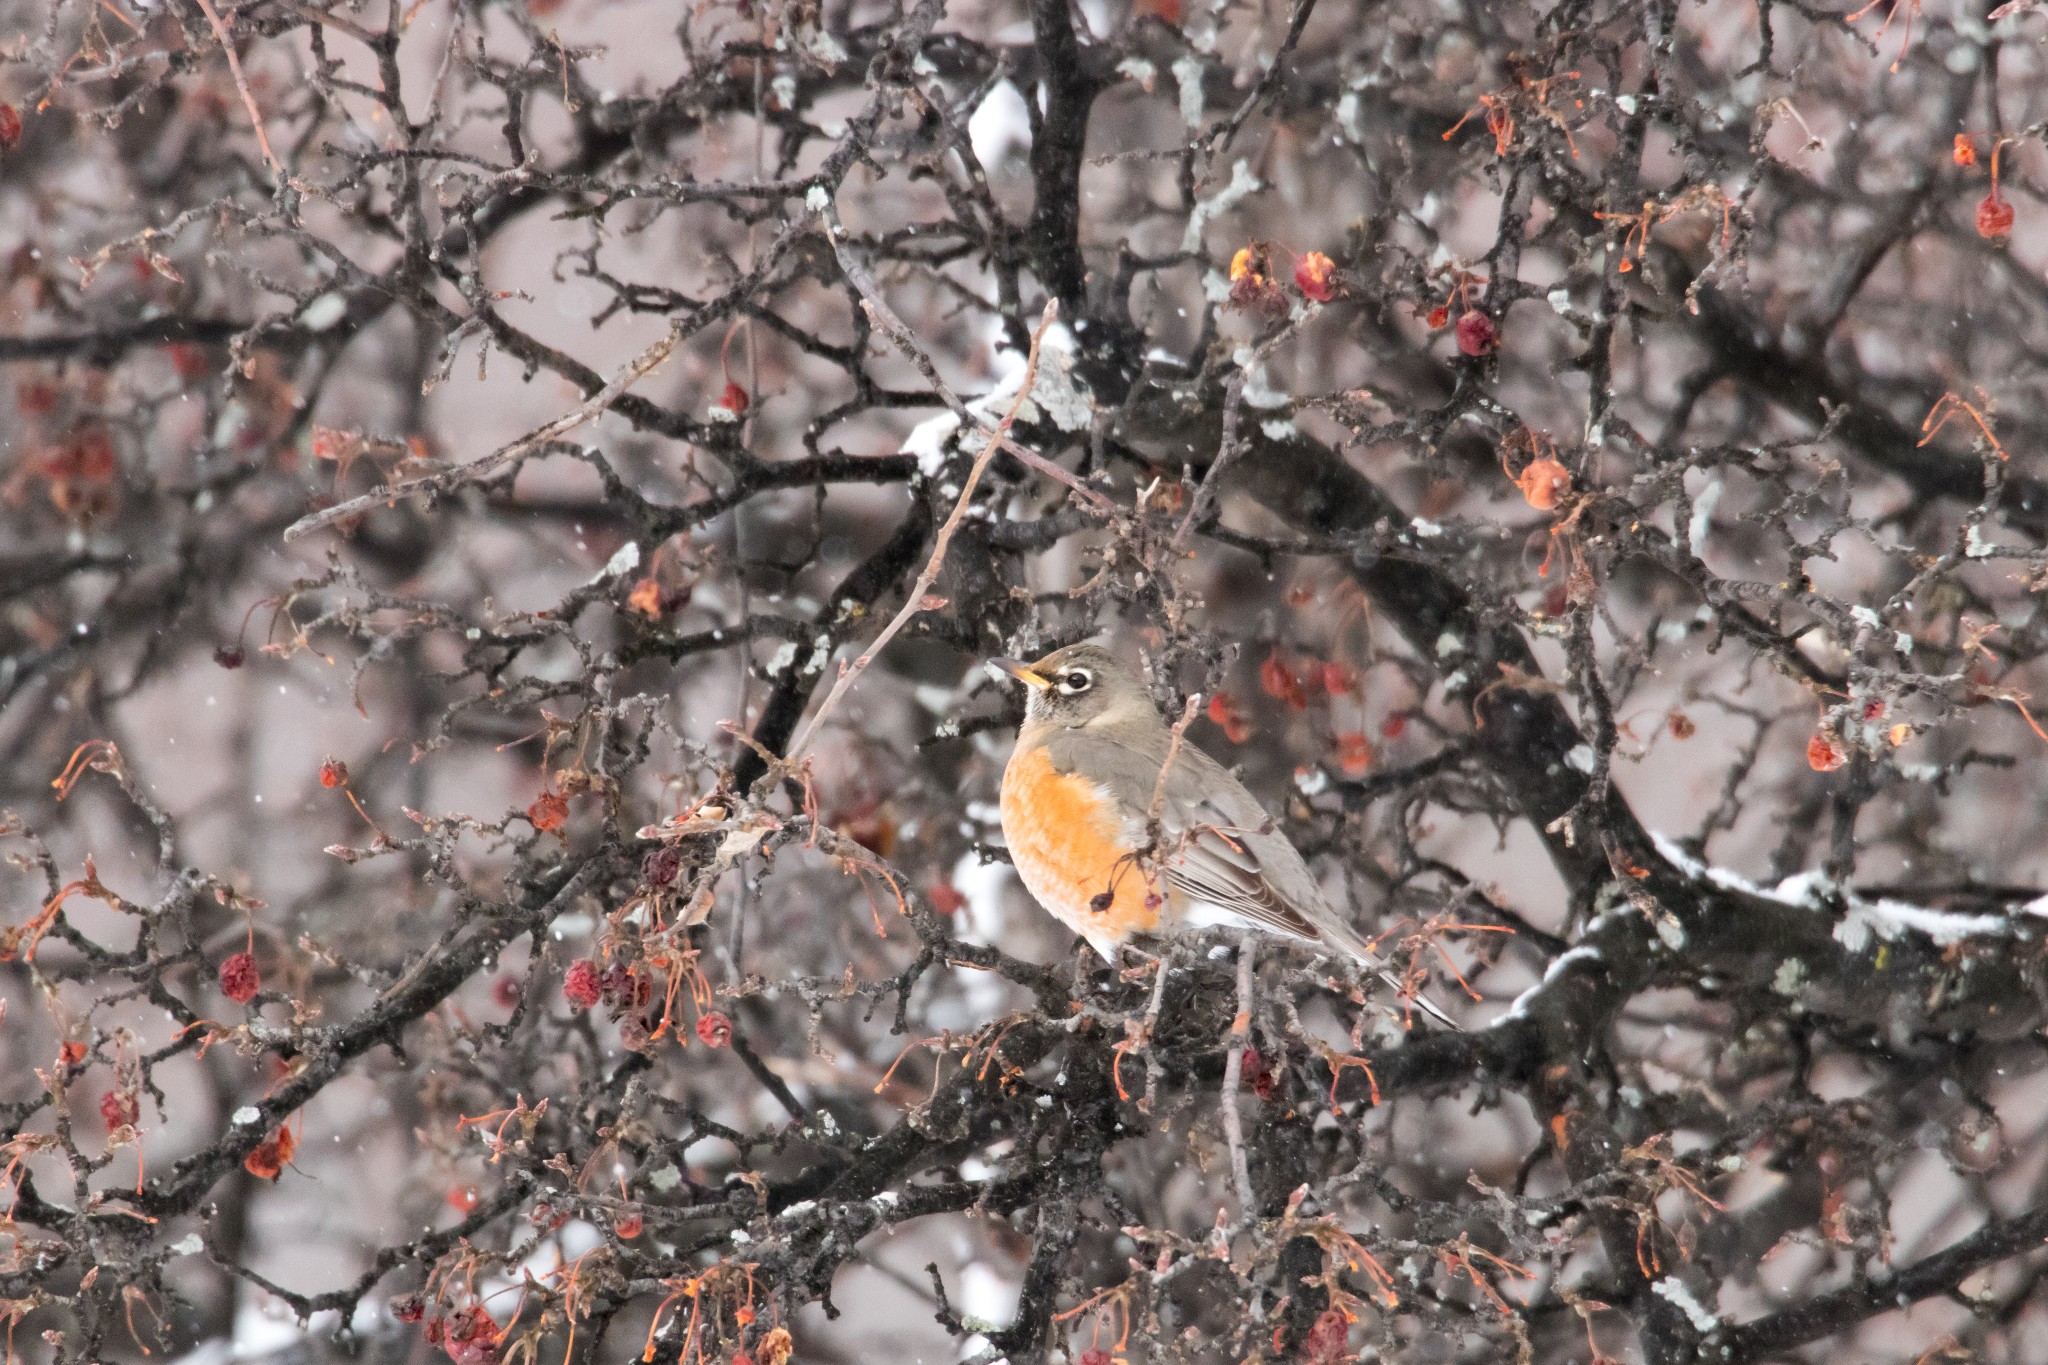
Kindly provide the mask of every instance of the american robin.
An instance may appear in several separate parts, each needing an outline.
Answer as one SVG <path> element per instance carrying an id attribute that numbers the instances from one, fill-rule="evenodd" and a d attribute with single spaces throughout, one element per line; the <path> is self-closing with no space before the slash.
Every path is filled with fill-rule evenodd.
<path id="1" fill-rule="evenodd" d="M 1000 816 L 1012 860 L 1027 889 L 1052 915 L 1084 937 L 1105 960 L 1114 963 L 1120 946 L 1138 935 L 1166 935 L 1181 927 L 1235 923 L 1282 934 L 1348 955 L 1377 970 L 1381 961 L 1327 901 L 1302 858 L 1253 795 L 1222 765 L 1186 741 L 1173 750 L 1172 736 L 1140 679 L 1106 650 L 1085 643 L 1058 650 L 1031 664 L 995 658 L 989 664 L 1028 686 L 1026 719 L 1002 778 Z M 1432 1016 L 1444 1017 L 1434 1005 L 1419 1001 Z M 1156 798 L 1158 829 L 1149 833 Z"/>

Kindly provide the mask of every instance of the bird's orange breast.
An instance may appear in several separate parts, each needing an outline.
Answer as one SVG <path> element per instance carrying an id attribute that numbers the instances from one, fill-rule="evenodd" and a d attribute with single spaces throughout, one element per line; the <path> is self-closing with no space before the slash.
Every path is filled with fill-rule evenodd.
<path id="1" fill-rule="evenodd" d="M 1014 865 L 1029 891 L 1057 918 L 1101 946 L 1103 942 L 1121 943 L 1135 933 L 1155 930 L 1164 907 L 1124 840 L 1125 820 L 1115 801 L 1096 783 L 1077 774 L 1056 772 L 1044 748 L 1035 747 L 1016 751 L 1006 768 L 999 797 L 1002 824 Z"/>

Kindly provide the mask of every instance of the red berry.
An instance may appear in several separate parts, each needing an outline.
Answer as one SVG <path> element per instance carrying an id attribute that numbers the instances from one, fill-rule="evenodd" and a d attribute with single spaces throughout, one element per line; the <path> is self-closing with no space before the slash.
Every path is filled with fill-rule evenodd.
<path id="1" fill-rule="evenodd" d="M 500 1008 L 508 1011 L 517 1007 L 522 995 L 522 986 L 518 978 L 509 973 L 495 978 L 492 987 L 493 1002 Z"/>
<path id="2" fill-rule="evenodd" d="M 245 650 L 239 646 L 226 646 L 217 648 L 213 654 L 213 659 L 216 664 L 224 669 L 231 670 L 240 669 L 246 660 Z"/>
<path id="3" fill-rule="evenodd" d="M 1275 1075 L 1256 1047 L 1246 1047 L 1241 1052 L 1240 1071 L 1244 1083 L 1249 1086 L 1261 1101 L 1270 1100 L 1276 1089 Z"/>
<path id="4" fill-rule="evenodd" d="M 349 775 L 345 762 L 330 756 L 319 767 L 319 779 L 322 787 L 330 789 L 346 785 Z"/>
<path id="5" fill-rule="evenodd" d="M 230 956 L 221 963 L 218 974 L 218 980 L 221 991 L 230 1001 L 245 1005 L 257 995 L 261 985 L 260 973 L 253 955 L 247 951 L 241 951 Z"/>
<path id="6" fill-rule="evenodd" d="M 537 832 L 550 832 L 558 830 L 566 823 L 568 811 L 566 799 L 558 793 L 550 791 L 541 794 L 527 809 L 527 817 Z"/>
<path id="7" fill-rule="evenodd" d="M 2000 241 L 2011 233 L 2015 220 L 2015 213 L 2011 204 L 1994 188 L 1977 206 L 1975 218 L 1976 229 L 1981 237 Z"/>
<path id="8" fill-rule="evenodd" d="M 563 995 L 570 1005 L 579 1010 L 586 1010 L 596 1005 L 601 997 L 600 977 L 597 967 L 588 959 L 578 959 L 568 967 L 563 984 Z"/>
<path id="9" fill-rule="evenodd" d="M 1383 738 L 1392 739 L 1397 739 L 1404 733 L 1407 722 L 1407 714 L 1398 712 L 1389 715 L 1382 721 L 1381 732 Z"/>
<path id="10" fill-rule="evenodd" d="M 614 1217 L 613 1223 L 616 1234 L 624 1240 L 632 1240 L 640 1236 L 644 1228 L 644 1220 L 637 1208 L 619 1211 Z"/>
<path id="11" fill-rule="evenodd" d="M 100 1097 L 99 1110 L 105 1125 L 110 1131 L 125 1126 L 131 1126 L 139 1122 L 139 1102 L 134 1093 L 124 1090 L 108 1090 Z"/>
<path id="12" fill-rule="evenodd" d="M 1346 777 L 1356 779 L 1364 776 L 1371 766 L 1374 755 L 1373 748 L 1364 734 L 1357 732 L 1348 732 L 1335 736 L 1335 752 L 1338 766 Z"/>
<path id="13" fill-rule="evenodd" d="M 698 1017 L 695 1027 L 698 1037 L 710 1047 L 720 1048 L 729 1044 L 732 1037 L 732 1026 L 730 1018 L 721 1011 L 708 1011 Z"/>
<path id="14" fill-rule="evenodd" d="M 1350 1324 L 1343 1312 L 1337 1309 L 1330 1309 L 1321 1314 L 1305 1336 L 1302 1347 L 1302 1359 L 1314 1362 L 1333 1362 L 1344 1356 L 1347 1344 Z"/>
<path id="15" fill-rule="evenodd" d="M 394 1318 L 403 1323 L 414 1323 L 421 1320 L 425 1312 L 425 1305 L 420 1296 L 408 1294 L 391 1299 L 389 1306 Z"/>
<path id="16" fill-rule="evenodd" d="M 190 381 L 205 378 L 213 371 L 207 348 L 193 343 L 174 343 L 167 348 L 169 358 L 177 374 L 183 379 Z"/>
<path id="17" fill-rule="evenodd" d="M 735 381 L 728 380 L 724 386 L 717 405 L 736 416 L 742 414 L 747 410 L 750 400 L 747 391 Z"/>
<path id="18" fill-rule="evenodd" d="M 46 379 L 23 380 L 17 387 L 16 404 L 22 414 L 32 416 L 46 416 L 54 412 L 61 401 L 62 393 L 56 384 Z"/>
<path id="19" fill-rule="evenodd" d="M 1296 264 L 1294 275 L 1297 286 L 1306 297 L 1318 302 L 1329 302 L 1335 295 L 1335 265 L 1328 256 L 1318 251 L 1311 251 L 1302 256 Z"/>
<path id="20" fill-rule="evenodd" d="M 1234 744 L 1243 744 L 1252 734 L 1252 726 L 1237 705 L 1235 700 L 1228 692 L 1218 691 L 1207 703 L 1207 717 L 1223 730 L 1227 739 Z"/>
<path id="21" fill-rule="evenodd" d="M 19 139 L 23 130 L 23 124 L 19 113 L 12 104 L 0 104 L 0 148 L 12 147 Z"/>
<path id="22" fill-rule="evenodd" d="M 1467 357 L 1481 357 L 1493 351 L 1498 343 L 1498 331 L 1493 321 L 1483 312 L 1473 309 L 1465 312 L 1458 318 L 1455 329 L 1456 342 L 1460 352 Z"/>
<path id="23" fill-rule="evenodd" d="M 1276 650 L 1261 664 L 1259 674 L 1262 689 L 1269 695 L 1284 702 L 1293 709 L 1300 710 L 1306 709 L 1307 697 L 1295 670 Z"/>
<path id="24" fill-rule="evenodd" d="M 1807 747 L 1807 755 L 1810 766 L 1817 772 L 1829 772 L 1842 767 L 1847 761 L 1847 755 L 1833 737 L 1825 733 L 1818 733 L 1811 738 Z"/>
<path id="25" fill-rule="evenodd" d="M 966 905 L 966 897 L 949 883 L 941 882 L 933 885 L 928 889 L 927 897 L 935 910 L 942 914 L 951 915 L 956 913 Z"/>
<path id="26" fill-rule="evenodd" d="M 1109 1351 L 1099 1348 L 1092 1348 L 1083 1352 L 1079 1358 L 1078 1365 L 1113 1365 L 1113 1358 Z"/>

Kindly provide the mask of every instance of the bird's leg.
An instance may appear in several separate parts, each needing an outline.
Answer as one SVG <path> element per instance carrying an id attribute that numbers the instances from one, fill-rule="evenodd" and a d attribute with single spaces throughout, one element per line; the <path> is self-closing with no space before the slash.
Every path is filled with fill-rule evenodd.
<path id="1" fill-rule="evenodd" d="M 1239 945 L 1237 968 L 1237 1011 L 1226 1039 L 1226 1068 L 1220 1096 L 1221 1114 L 1230 1154 L 1232 1174 L 1242 1214 L 1246 1219 L 1255 1215 L 1256 1209 L 1249 1174 L 1238 1101 L 1243 1069 L 1243 1055 L 1250 1038 L 1253 1003 L 1253 974 L 1257 941 L 1257 933 L 1245 934 Z"/>

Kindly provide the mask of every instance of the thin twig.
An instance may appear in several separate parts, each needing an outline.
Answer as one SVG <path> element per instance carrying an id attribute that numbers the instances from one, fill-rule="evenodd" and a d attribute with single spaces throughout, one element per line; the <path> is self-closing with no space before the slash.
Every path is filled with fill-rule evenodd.
<path id="1" fill-rule="evenodd" d="M 1198 488 L 1187 513 L 1173 537 L 1171 547 L 1176 552 L 1180 551 L 1195 525 L 1214 501 L 1223 473 L 1235 460 L 1239 452 L 1238 431 L 1242 406 L 1242 396 L 1249 370 L 1248 366 L 1238 370 L 1226 384 L 1222 432 L 1217 453 Z"/>
<path id="2" fill-rule="evenodd" d="M 378 36 L 366 28 L 353 22 L 342 16 L 318 9 L 300 0 L 278 0 L 280 7 L 309 21 L 338 30 L 373 48 L 378 44 Z M 206 0 L 200 0 L 203 7 Z"/>
<path id="3" fill-rule="evenodd" d="M 1146 1090 L 1138 1105 L 1140 1112 L 1149 1114 L 1154 1112 L 1164 1079 L 1164 1063 L 1157 1042 L 1156 1028 L 1163 1006 L 1168 973 L 1173 967 L 1174 945 L 1170 942 L 1163 946 L 1160 956 L 1155 960 L 1154 978 L 1146 1012 L 1144 1016 L 1143 1035 L 1147 1041 L 1146 1068 Z"/>
<path id="4" fill-rule="evenodd" d="M 1288 62 L 1315 8 L 1317 0 L 1297 0 L 1281 44 L 1262 76 L 1231 117 L 1209 137 L 1208 155 L 1212 157 L 1226 151 L 1257 106 L 1268 98 L 1278 86 Z"/>
<path id="5" fill-rule="evenodd" d="M 243 72 L 229 32 L 209 0 L 198 0 L 199 6 L 224 50 L 233 81 L 244 104 L 263 155 L 280 185 L 287 182 L 289 177 L 283 165 L 272 149 L 258 108 Z"/>
<path id="6" fill-rule="evenodd" d="M 1199 691 L 1188 696 L 1181 716 L 1170 731 L 1168 747 L 1155 783 L 1155 789 L 1149 802 L 1146 829 L 1156 836 L 1164 799 L 1168 777 L 1184 741 L 1185 733 L 1195 717 L 1203 699 Z"/>
<path id="7" fill-rule="evenodd" d="M 1250 375 L 1260 368 L 1279 347 L 1295 333 L 1302 318 L 1296 318 L 1277 330 L 1257 347 L 1226 384 L 1221 437 L 1216 454 L 1198 489 L 1189 509 L 1170 543 L 1176 554 L 1220 493 L 1223 475 L 1243 453 L 1244 445 L 1238 438 L 1243 406 L 1243 394 Z"/>
<path id="8" fill-rule="evenodd" d="M 847 247 L 847 233 L 834 205 L 828 202 L 820 211 L 843 274 L 861 296 L 863 308 L 870 320 L 892 340 L 918 370 L 940 400 L 966 428 L 975 429 L 1026 466 L 1055 479 L 1073 491 L 1098 512 L 1114 518 L 1122 513 L 1116 503 L 1063 467 L 1015 442 L 1008 434 L 1016 409 L 999 424 L 972 410 L 940 376 L 934 363 L 916 340 L 909 328 L 885 301 L 870 271 Z M 1035 376 L 1034 368 L 1019 393 L 1029 396 Z"/>
<path id="9" fill-rule="evenodd" d="M 784 763 L 796 762 L 818 732 L 823 722 L 861 674 L 907 622 L 926 608 L 926 595 L 937 578 L 952 539 L 971 502 L 979 481 L 1002 442 L 990 439 L 976 459 L 950 514 L 940 529 L 931 556 L 911 588 L 903 606 L 871 644 L 849 665 L 844 667 L 825 699 L 789 746 Z M 1035 380 L 1043 339 L 1058 316 L 1057 300 L 1049 300 L 1032 337 L 1021 388 L 998 428 L 998 437 L 1006 435 Z M 877 297 L 863 296 L 871 317 L 894 317 Z"/>
<path id="10" fill-rule="evenodd" d="M 1250 1040 L 1254 959 L 1257 946 L 1257 933 L 1247 932 L 1239 944 L 1237 979 L 1237 1009 L 1226 1044 L 1226 1066 L 1220 1097 L 1222 1119 L 1229 1149 L 1232 1174 L 1242 1216 L 1248 1219 L 1256 1215 L 1238 1103 L 1244 1052 Z"/>
<path id="11" fill-rule="evenodd" d="M 398 498 L 426 493 L 438 494 L 479 481 L 513 461 L 602 413 L 634 383 L 664 363 L 686 334 L 686 322 L 677 319 L 666 334 L 616 374 L 605 386 L 572 410 L 474 462 L 402 484 L 386 487 L 304 516 L 286 529 L 282 538 L 288 542 L 353 515 L 394 503 Z"/>

